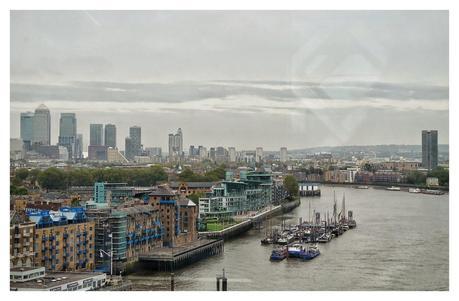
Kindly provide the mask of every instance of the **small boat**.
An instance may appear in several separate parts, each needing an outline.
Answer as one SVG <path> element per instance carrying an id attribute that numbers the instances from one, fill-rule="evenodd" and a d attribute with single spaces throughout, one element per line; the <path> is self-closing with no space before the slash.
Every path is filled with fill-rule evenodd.
<path id="1" fill-rule="evenodd" d="M 427 189 L 422 191 L 423 194 L 438 195 L 444 195 L 445 193 L 445 192 L 438 190 L 431 190 Z"/>
<path id="2" fill-rule="evenodd" d="M 280 261 L 284 259 L 289 255 L 286 247 L 281 247 L 283 248 L 279 248 L 272 250 L 272 252 L 270 258 L 271 261 Z"/>
<path id="3" fill-rule="evenodd" d="M 367 189 L 370 187 L 366 185 L 360 185 L 355 187 L 357 189 Z"/>
<path id="4" fill-rule="evenodd" d="M 294 235 L 289 235 L 291 234 L 284 236 L 277 240 L 277 244 L 284 245 L 286 245 L 294 241 L 295 237 Z"/>
<path id="5" fill-rule="evenodd" d="M 349 228 L 352 229 L 356 227 L 356 221 L 352 219 L 353 220 L 349 220 L 348 223 Z"/>
<path id="6" fill-rule="evenodd" d="M 261 240 L 261 244 L 265 244 L 264 245 L 268 244 L 272 244 L 274 243 L 274 239 L 269 237 L 268 237 L 266 238 L 265 238 Z"/>
<path id="7" fill-rule="evenodd" d="M 418 188 L 409 188 L 409 193 L 419 193 L 422 191 Z"/>
<path id="8" fill-rule="evenodd" d="M 327 233 L 329 232 L 323 234 L 318 238 L 318 242 L 320 243 L 324 243 L 329 242 L 332 238 L 332 237 L 331 233 Z"/>
<path id="9" fill-rule="evenodd" d="M 387 187 L 386 190 L 393 191 L 400 191 L 400 187 L 390 186 L 392 187 Z"/>
<path id="10" fill-rule="evenodd" d="M 320 251 L 317 245 L 314 245 L 310 246 L 301 252 L 300 254 L 300 258 L 304 260 L 310 260 L 320 255 Z"/>

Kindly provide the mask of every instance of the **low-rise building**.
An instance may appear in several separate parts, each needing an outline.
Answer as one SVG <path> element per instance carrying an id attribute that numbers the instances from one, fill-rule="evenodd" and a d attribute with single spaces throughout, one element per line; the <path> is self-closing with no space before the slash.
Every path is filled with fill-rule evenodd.
<path id="1" fill-rule="evenodd" d="M 82 291 L 95 290 L 105 286 L 107 277 L 105 273 L 100 273 L 80 272 L 76 273 L 50 272 L 45 272 L 45 267 L 33 267 L 29 268 L 14 268 L 10 269 L 10 291 Z"/>
<path id="2" fill-rule="evenodd" d="M 34 263 L 34 238 L 35 222 L 23 222 L 25 223 L 15 224 L 10 226 L 10 267 L 16 268 L 28 267 L 32 267 Z"/>

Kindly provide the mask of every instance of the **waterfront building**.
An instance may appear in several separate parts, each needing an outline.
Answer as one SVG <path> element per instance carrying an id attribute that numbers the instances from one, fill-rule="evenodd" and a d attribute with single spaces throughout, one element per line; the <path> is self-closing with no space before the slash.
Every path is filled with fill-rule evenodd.
<path id="1" fill-rule="evenodd" d="M 427 169 L 430 170 L 437 168 L 438 164 L 438 130 L 422 130 L 422 166 Z"/>
<path id="2" fill-rule="evenodd" d="M 228 217 L 245 213 L 249 211 L 257 211 L 272 203 L 273 194 L 272 189 L 273 183 L 271 174 L 260 172 L 248 172 L 240 170 L 239 182 L 235 180 L 227 181 L 223 181 L 219 184 L 213 187 L 211 192 L 207 193 L 205 197 L 199 199 L 199 215 L 201 218 L 206 217 Z"/>
<path id="3" fill-rule="evenodd" d="M 281 147 L 280 150 L 280 162 L 284 163 L 288 161 L 288 155 L 287 148 L 285 147 Z"/>
<path id="4" fill-rule="evenodd" d="M 176 134 L 169 134 L 169 146 L 168 144 L 169 150 L 169 154 L 168 152 L 170 162 L 174 162 L 183 158 L 183 134 L 181 128 L 179 128 Z"/>
<path id="5" fill-rule="evenodd" d="M 174 191 L 178 194 L 183 197 L 186 197 L 192 194 L 196 194 L 205 193 L 211 192 L 211 189 L 214 184 L 213 182 L 179 182 L 171 181 L 173 182 L 169 182 L 168 186 Z"/>
<path id="6" fill-rule="evenodd" d="M 34 236 L 35 222 L 23 222 L 25 223 L 14 224 L 10 225 L 10 267 L 14 268 L 16 267 L 20 268 L 25 267 L 32 267 L 34 262 L 34 255 L 35 255 L 33 247 L 34 245 Z"/>
<path id="7" fill-rule="evenodd" d="M 25 145 L 27 150 L 31 148 L 33 137 L 33 133 L 34 123 L 33 125 L 34 113 L 32 112 L 24 112 L 20 114 L 20 137 Z"/>
<path id="8" fill-rule="evenodd" d="M 120 153 L 120 151 L 116 148 L 109 147 L 108 149 L 107 147 L 107 160 L 108 162 L 119 163 L 127 163 L 129 162 L 125 156 Z"/>
<path id="9" fill-rule="evenodd" d="M 77 135 L 77 121 L 74 113 L 61 113 L 59 128 L 58 146 L 59 145 L 67 148 L 68 152 L 69 159 L 75 159 L 75 151 Z"/>
<path id="10" fill-rule="evenodd" d="M 50 111 L 44 104 L 40 104 L 35 111 L 33 119 L 33 133 L 32 144 L 45 145 L 51 145 L 51 122 Z"/>
<path id="11" fill-rule="evenodd" d="M 90 124 L 90 141 L 89 145 L 96 146 L 102 146 L 104 145 L 103 136 L 103 124 Z"/>
<path id="12" fill-rule="evenodd" d="M 116 142 L 116 126 L 113 124 L 107 124 L 105 125 L 104 136 L 104 145 L 107 147 L 115 148 L 117 147 Z"/>
<path id="13" fill-rule="evenodd" d="M 263 148 L 261 147 L 257 147 L 255 153 L 255 162 L 258 163 L 262 162 L 264 157 L 263 154 Z"/>
<path id="14" fill-rule="evenodd" d="M 373 173 L 373 177 L 372 179 L 373 183 L 382 184 L 386 184 L 399 183 L 403 182 L 405 177 L 399 172 L 394 171 L 390 170 L 378 170 Z"/>
<path id="15" fill-rule="evenodd" d="M 418 170 L 421 166 L 421 162 L 409 161 L 391 161 L 387 162 L 382 162 L 380 165 L 382 169 L 387 170 L 406 172 Z"/>
<path id="16" fill-rule="evenodd" d="M 10 290 L 15 291 L 83 291 L 94 290 L 105 286 L 107 275 L 104 273 L 97 273 L 87 272 L 71 273 L 55 272 L 45 271 L 45 267 L 32 267 L 28 268 L 10 268 Z"/>
<path id="17" fill-rule="evenodd" d="M 90 271 L 94 269 L 94 239 L 95 235 L 94 222 L 86 219 L 85 209 L 78 207 L 62 207 L 59 211 L 37 210 L 30 210 L 26 212 L 30 220 L 35 223 L 34 236 L 34 250 L 35 254 L 34 263 L 37 266 L 42 266 L 51 271 Z"/>
<path id="18" fill-rule="evenodd" d="M 176 247 L 195 241 L 197 238 L 197 206 L 190 200 L 186 198 L 181 198 L 165 186 L 159 186 L 149 194 L 150 199 L 149 200 L 150 205 L 159 210 L 160 214 L 161 223 L 163 227 L 163 246 L 172 247 Z"/>
<path id="19" fill-rule="evenodd" d="M 236 162 L 237 158 L 237 155 L 235 147 L 229 147 L 228 150 L 229 162 Z"/>

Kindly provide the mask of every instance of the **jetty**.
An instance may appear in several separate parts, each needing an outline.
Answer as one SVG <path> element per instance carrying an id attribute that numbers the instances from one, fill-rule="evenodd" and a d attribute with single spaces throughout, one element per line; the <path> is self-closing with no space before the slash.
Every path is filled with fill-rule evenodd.
<path id="1" fill-rule="evenodd" d="M 223 253 L 224 249 L 224 244 L 222 239 L 201 239 L 203 238 L 181 246 L 171 248 L 165 247 L 153 248 L 150 252 L 139 255 L 139 264 L 149 269 L 160 271 L 169 271 L 171 272 L 178 268 L 192 263 L 204 258 Z"/>

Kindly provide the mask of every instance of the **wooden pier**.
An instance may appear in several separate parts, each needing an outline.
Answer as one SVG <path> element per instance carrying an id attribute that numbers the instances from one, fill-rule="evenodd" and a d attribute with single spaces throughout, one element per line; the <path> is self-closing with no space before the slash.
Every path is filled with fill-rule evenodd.
<path id="1" fill-rule="evenodd" d="M 192 263 L 204 258 L 223 253 L 224 249 L 224 243 L 222 239 L 210 240 L 212 239 L 201 239 L 182 246 L 171 248 L 166 247 L 156 248 L 145 254 L 141 254 L 139 257 L 139 262 L 144 267 L 159 271 L 169 271 L 171 272 L 178 268 Z"/>

